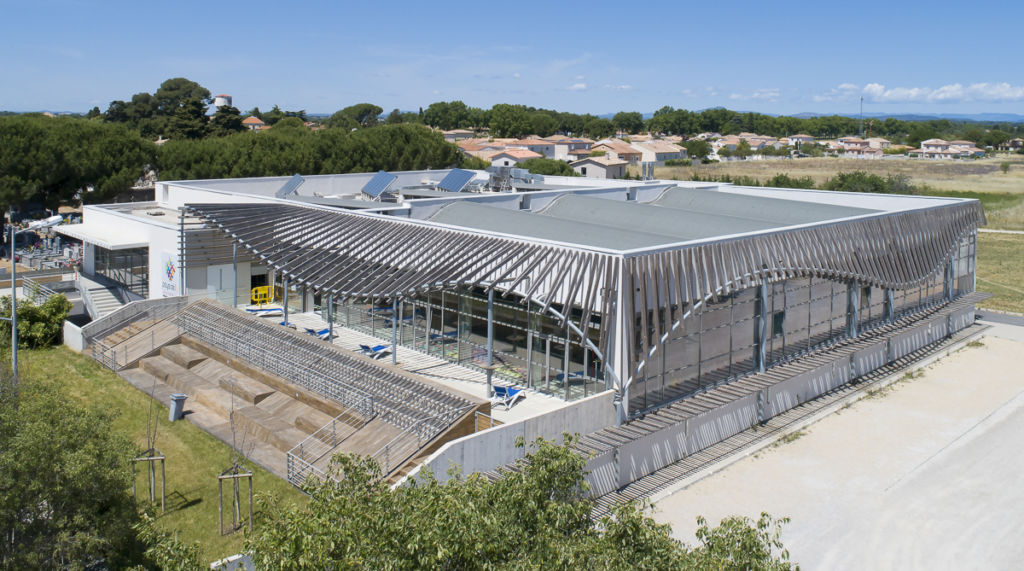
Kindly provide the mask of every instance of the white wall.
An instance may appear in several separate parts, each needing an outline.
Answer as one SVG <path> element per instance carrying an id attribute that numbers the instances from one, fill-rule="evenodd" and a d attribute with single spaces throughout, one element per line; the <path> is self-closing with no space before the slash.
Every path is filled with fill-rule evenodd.
<path id="1" fill-rule="evenodd" d="M 448 480 L 447 470 L 451 464 L 459 465 L 464 473 L 482 472 L 513 463 L 524 456 L 527 450 L 515 446 L 516 439 L 522 437 L 528 445 L 540 437 L 561 443 L 563 433 L 586 435 L 611 425 L 616 421 L 612 398 L 615 392 L 611 390 L 583 399 L 562 408 L 472 434 L 447 443 L 432 455 L 420 466 L 410 473 L 406 479 L 416 479 L 421 468 L 428 465 L 440 483 Z"/>

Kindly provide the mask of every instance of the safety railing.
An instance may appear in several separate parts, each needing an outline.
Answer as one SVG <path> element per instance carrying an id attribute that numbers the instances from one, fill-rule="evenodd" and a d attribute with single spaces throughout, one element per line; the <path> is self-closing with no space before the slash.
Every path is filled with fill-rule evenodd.
<path id="1" fill-rule="evenodd" d="M 149 324 L 145 327 L 132 333 L 130 337 L 119 343 L 108 343 L 102 338 L 98 338 L 88 345 L 91 357 L 108 369 L 115 371 L 121 370 L 177 338 L 182 334 L 182 330 L 174 318 L 173 313 Z"/>
<path id="2" fill-rule="evenodd" d="M 368 398 L 363 404 L 350 406 L 322 427 L 308 436 L 286 453 L 286 474 L 288 481 L 297 486 L 301 486 L 311 474 L 322 479 L 329 477 L 327 471 L 315 464 L 320 461 L 334 450 L 343 442 L 368 423 L 373 417 L 373 400 Z"/>
<path id="3" fill-rule="evenodd" d="M 45 303 L 51 296 L 58 294 L 55 290 L 29 277 L 21 277 L 22 289 L 22 295 L 29 299 L 37 305 Z"/>
<path id="4" fill-rule="evenodd" d="M 404 430 L 370 456 L 381 466 L 381 474 L 386 478 L 393 472 L 405 464 L 423 447 L 470 410 L 475 405 L 471 405 L 440 415 L 423 418 Z"/>

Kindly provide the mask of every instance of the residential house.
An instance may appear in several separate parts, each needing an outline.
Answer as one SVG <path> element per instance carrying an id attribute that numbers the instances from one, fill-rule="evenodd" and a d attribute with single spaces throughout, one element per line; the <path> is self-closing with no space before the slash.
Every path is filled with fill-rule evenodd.
<path id="1" fill-rule="evenodd" d="M 544 158 L 541 154 L 527 149 L 515 148 L 511 148 L 493 154 L 490 158 L 491 165 L 497 167 L 510 167 L 515 166 L 522 161 L 534 158 Z"/>
<path id="2" fill-rule="evenodd" d="M 837 141 L 845 151 L 852 148 L 858 149 L 861 148 L 865 148 L 870 146 L 867 140 L 857 137 L 841 137 Z"/>
<path id="3" fill-rule="evenodd" d="M 574 170 L 582 176 L 589 178 L 610 179 L 616 179 L 625 178 L 627 162 L 626 160 L 618 159 L 605 155 L 606 156 L 589 157 L 570 163 Z"/>
<path id="4" fill-rule="evenodd" d="M 521 139 L 508 144 L 508 149 L 516 148 L 529 150 L 539 154 L 546 158 L 555 158 L 555 143 L 548 140 L 533 138 Z"/>
<path id="5" fill-rule="evenodd" d="M 789 145 L 794 146 L 799 146 L 805 144 L 812 144 L 815 142 L 815 138 L 812 136 L 804 134 L 796 134 L 788 137 L 788 141 Z"/>
<path id="6" fill-rule="evenodd" d="M 871 159 L 879 159 L 884 157 L 884 151 L 880 148 L 868 146 L 850 146 L 844 148 L 841 155 L 846 158 Z"/>
<path id="7" fill-rule="evenodd" d="M 921 151 L 928 152 L 944 151 L 949 149 L 949 143 L 943 139 L 933 138 L 921 142 Z"/>
<path id="8" fill-rule="evenodd" d="M 641 153 L 626 142 L 612 138 L 599 141 L 591 146 L 591 151 L 605 151 L 608 156 L 615 159 L 627 161 L 630 164 L 636 164 L 640 162 L 641 158 Z"/>
<path id="9" fill-rule="evenodd" d="M 589 140 L 578 138 L 566 138 L 554 142 L 554 158 L 560 160 L 571 160 L 572 152 L 580 150 L 585 151 L 584 155 L 588 155 L 592 144 Z"/>
<path id="10" fill-rule="evenodd" d="M 1019 138 L 1015 138 L 1005 142 L 999 147 L 1003 150 L 1015 151 L 1019 150 L 1024 149 L 1024 139 Z"/>
<path id="11" fill-rule="evenodd" d="M 645 142 L 640 142 L 630 145 L 641 152 L 641 162 L 654 163 L 658 165 L 664 165 L 666 160 L 678 160 L 686 157 L 686 150 L 678 145 L 660 140 L 652 140 Z"/>
<path id="12" fill-rule="evenodd" d="M 255 116 L 249 116 L 242 120 L 242 125 L 251 130 L 259 130 L 266 125 L 261 119 Z"/>
<path id="13" fill-rule="evenodd" d="M 866 139 L 869 147 L 884 150 L 892 148 L 892 143 L 888 140 L 883 138 L 877 137 L 874 137 Z"/>
<path id="14" fill-rule="evenodd" d="M 442 133 L 446 141 L 454 143 L 461 140 L 473 138 L 474 136 L 474 132 L 466 129 L 452 129 L 454 130 L 442 131 Z"/>

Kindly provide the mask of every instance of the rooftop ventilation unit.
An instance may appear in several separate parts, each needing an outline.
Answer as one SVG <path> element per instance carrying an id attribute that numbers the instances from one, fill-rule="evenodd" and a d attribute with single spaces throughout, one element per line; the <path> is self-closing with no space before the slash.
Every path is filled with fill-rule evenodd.
<path id="1" fill-rule="evenodd" d="M 295 174 L 278 189 L 275 194 L 275 198 L 284 198 L 296 192 L 299 187 L 304 183 L 304 178 L 298 174 Z"/>

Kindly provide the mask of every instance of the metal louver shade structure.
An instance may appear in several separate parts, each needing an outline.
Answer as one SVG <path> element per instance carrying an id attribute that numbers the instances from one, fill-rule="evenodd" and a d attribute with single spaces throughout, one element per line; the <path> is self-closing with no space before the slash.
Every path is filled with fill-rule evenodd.
<path id="1" fill-rule="evenodd" d="M 577 333 L 600 314 L 600 348 L 621 394 L 629 387 L 635 364 L 653 351 L 682 316 L 684 304 L 691 308 L 707 299 L 758 284 L 798 277 L 820 277 L 897 290 L 908 288 L 941 273 L 963 237 L 970 236 L 985 219 L 979 202 L 964 200 L 917 209 L 897 211 L 708 240 L 699 240 L 644 249 L 619 251 L 462 229 L 400 218 L 282 204 L 188 204 L 188 213 L 221 230 L 292 281 L 340 298 L 402 297 L 456 285 L 495 287 L 529 299 L 563 319 L 576 313 Z M 634 328 L 649 334 L 635 335 Z"/>

